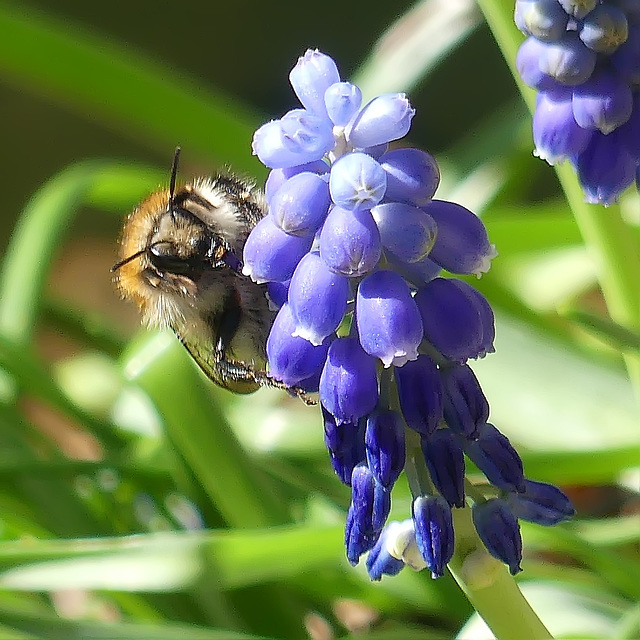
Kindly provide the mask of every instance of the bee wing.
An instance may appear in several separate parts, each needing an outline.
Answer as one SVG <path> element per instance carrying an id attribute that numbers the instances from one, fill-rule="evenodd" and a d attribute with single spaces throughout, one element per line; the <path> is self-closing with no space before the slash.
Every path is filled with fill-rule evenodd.
<path id="1" fill-rule="evenodd" d="M 179 338 L 191 356 L 208 378 L 218 385 L 238 394 L 248 394 L 257 390 L 262 385 L 256 378 L 254 372 L 242 362 L 223 359 L 219 353 L 212 344 L 205 345 L 191 342 L 178 335 Z"/>

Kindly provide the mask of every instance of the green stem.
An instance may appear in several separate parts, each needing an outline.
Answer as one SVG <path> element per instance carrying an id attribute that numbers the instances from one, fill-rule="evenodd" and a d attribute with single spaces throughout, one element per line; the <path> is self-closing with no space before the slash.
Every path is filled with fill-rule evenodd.
<path id="1" fill-rule="evenodd" d="M 498 640 L 544 640 L 552 637 L 526 601 L 513 578 L 502 564 L 490 555 L 476 533 L 471 517 L 471 509 L 452 509 L 456 543 L 454 556 L 448 566 L 453 576 L 479 615 L 483 618 Z M 413 497 L 432 494 L 434 490 L 420 447 L 420 435 L 407 428 L 406 437 L 406 459 L 405 470 Z M 482 493 L 466 480 L 466 493 L 477 502 L 485 501 Z"/>
<path id="2" fill-rule="evenodd" d="M 585 244 L 596 265 L 598 280 L 611 317 L 622 326 L 632 330 L 640 328 L 640 290 L 638 283 L 640 276 L 640 251 L 621 216 L 618 206 L 607 207 L 585 204 L 582 190 L 574 171 L 567 162 L 554 167 Z M 522 83 L 515 67 L 517 49 L 522 39 L 513 22 L 513 3 L 502 0 L 479 0 L 479 4 L 502 52 L 512 72 L 524 99 L 531 112 L 535 107 L 535 92 Z M 625 361 L 630 377 L 639 399 L 640 395 L 640 354 L 626 354 Z"/>
<path id="3" fill-rule="evenodd" d="M 406 448 L 406 453 L 405 470 L 411 493 L 413 498 L 424 495 L 430 495 L 434 493 L 434 487 L 428 472 L 422 452 L 421 447 L 420 434 L 407 427 L 405 428 Z"/>
<path id="4" fill-rule="evenodd" d="M 454 556 L 448 566 L 452 574 L 474 607 L 498 640 L 544 640 L 552 637 L 530 606 L 519 589 L 515 581 L 503 565 L 489 554 L 475 532 L 471 518 L 471 509 L 453 509 L 454 524 L 456 536 L 456 548 Z"/>

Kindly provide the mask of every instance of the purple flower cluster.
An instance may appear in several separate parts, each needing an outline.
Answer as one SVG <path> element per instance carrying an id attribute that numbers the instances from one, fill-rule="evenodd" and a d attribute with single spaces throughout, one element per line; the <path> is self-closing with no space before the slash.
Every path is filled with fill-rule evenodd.
<path id="1" fill-rule="evenodd" d="M 501 492 L 501 497 L 486 501 L 475 499 L 475 525 L 489 551 L 517 570 L 521 553 L 511 541 L 519 540 L 518 517 L 540 521 L 565 518 L 573 508 L 556 488 L 542 489 L 524 478 L 520 459 L 505 437 L 488 422 L 489 405 L 467 361 L 493 352 L 494 315 L 485 297 L 461 280 L 441 277 L 441 272 L 479 275 L 488 269 L 495 250 L 480 219 L 461 205 L 433 198 L 439 182 L 439 169 L 434 157 L 418 149 L 388 147 L 408 132 L 414 113 L 404 93 L 378 96 L 363 106 L 359 87 L 341 80 L 333 59 L 309 49 L 293 69 L 289 78 L 302 106 L 263 126 L 254 135 L 253 150 L 271 170 L 265 189 L 270 213 L 254 228 L 245 245 L 243 273 L 268 286 L 271 300 L 279 309 L 266 344 L 271 377 L 288 385 L 319 393 L 326 441 L 334 471 L 353 493 L 344 531 L 347 557 L 353 565 L 368 551 L 368 570 L 373 579 L 400 571 L 406 563 L 417 570 L 427 566 L 435 577 L 442 575 L 453 552 L 452 508 L 465 506 L 465 453 Z M 409 446 L 417 451 L 425 483 L 417 488 L 410 521 L 387 525 L 393 485 L 405 467 Z"/>
<path id="2" fill-rule="evenodd" d="M 552 165 L 568 159 L 575 169 L 589 203 L 609 205 L 635 180 L 640 185 L 640 0 L 515 0 L 515 23 L 528 38 L 520 47 L 516 61 L 518 70 L 524 82 L 539 92 L 533 120 L 533 135 L 536 155 Z"/>

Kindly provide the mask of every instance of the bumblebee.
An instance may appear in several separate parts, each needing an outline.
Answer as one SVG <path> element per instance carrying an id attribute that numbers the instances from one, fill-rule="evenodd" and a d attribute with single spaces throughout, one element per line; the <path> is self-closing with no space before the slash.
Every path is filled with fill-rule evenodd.
<path id="1" fill-rule="evenodd" d="M 132 300 L 142 313 L 144 323 L 150 327 L 170 327 L 203 371 L 213 382 L 236 393 L 251 393 L 262 385 L 287 388 L 266 374 L 266 342 L 275 314 L 269 306 L 265 285 L 258 285 L 241 273 L 243 248 L 250 231 L 266 213 L 266 201 L 261 191 L 247 181 L 232 175 L 219 175 L 209 178 L 200 178 L 181 186 L 176 186 L 180 148 L 176 148 L 171 170 L 169 188 L 153 193 L 128 216 L 122 232 L 119 261 L 112 268 L 118 288 L 124 298 Z"/>

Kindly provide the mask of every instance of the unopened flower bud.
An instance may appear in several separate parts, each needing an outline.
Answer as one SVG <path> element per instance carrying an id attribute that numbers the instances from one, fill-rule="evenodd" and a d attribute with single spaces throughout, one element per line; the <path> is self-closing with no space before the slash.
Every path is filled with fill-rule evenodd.
<path id="1" fill-rule="evenodd" d="M 404 424 L 399 414 L 391 410 L 376 410 L 368 416 L 365 437 L 366 455 L 369 468 L 378 482 L 390 490 L 404 468 L 405 456 Z"/>
<path id="2" fill-rule="evenodd" d="M 416 542 L 422 556 L 431 572 L 433 578 L 443 577 L 447 563 L 453 558 L 454 547 L 454 533 L 451 510 L 445 499 L 439 496 L 418 496 L 413 503 L 412 512 L 415 529 Z"/>
<path id="3" fill-rule="evenodd" d="M 332 85 L 340 81 L 338 69 L 333 59 L 317 50 L 308 49 L 289 74 L 290 82 L 297 97 L 305 108 L 321 116 L 327 116 L 324 98 L 326 90 Z"/>
<path id="4" fill-rule="evenodd" d="M 524 492 L 525 488 L 522 460 L 506 436 L 492 425 L 487 423 L 479 427 L 477 439 L 465 442 L 465 451 L 468 456 L 479 468 L 493 485 L 506 491 Z"/>
<path id="5" fill-rule="evenodd" d="M 337 338 L 331 344 L 320 380 L 320 399 L 323 406 L 335 417 L 337 424 L 345 422 L 354 422 L 370 413 L 376 406 L 378 395 L 378 388 L 375 358 L 364 352 L 357 339 L 353 338 Z"/>
<path id="6" fill-rule="evenodd" d="M 362 98 L 362 94 L 358 86 L 348 82 L 340 82 L 332 85 L 326 90 L 324 98 L 327 112 L 329 117 L 335 126 L 346 126 L 354 115 L 357 113 L 361 105 Z"/>
<path id="7" fill-rule="evenodd" d="M 421 437 L 421 447 L 429 472 L 431 479 L 439 493 L 445 498 L 451 507 L 464 508 L 465 500 L 464 484 L 465 466 L 463 448 L 459 437 L 447 428 L 440 428 L 429 435 Z"/>
<path id="8" fill-rule="evenodd" d="M 332 199 L 335 204 L 351 211 L 370 209 L 381 201 L 384 196 L 386 188 L 386 174 L 378 162 L 368 155 L 363 153 L 351 153 L 343 156 L 335 162 L 331 169 L 329 187 Z"/>
<path id="9" fill-rule="evenodd" d="M 403 366 L 395 369 L 395 377 L 398 389 L 398 394 L 403 416 L 408 426 L 422 435 L 428 435 L 435 431 L 443 417 L 443 395 L 442 386 L 437 367 L 427 355 L 421 355 L 414 361 L 408 362 Z"/>
<path id="10" fill-rule="evenodd" d="M 572 518 L 575 514 L 575 510 L 569 498 L 559 489 L 555 486 L 550 484 L 525 480 L 525 491 L 521 493 L 512 493 L 508 494 L 506 501 L 514 515 L 520 519 L 546 526 L 551 526 Z"/>
<path id="11" fill-rule="evenodd" d="M 468 365 L 454 365 L 440 369 L 440 375 L 443 391 L 443 412 L 446 423 L 453 431 L 470 439 L 476 438 L 477 431 L 489 418 L 489 404 L 474 373 Z"/>
<path id="12" fill-rule="evenodd" d="M 581 84 L 590 77 L 595 67 L 597 53 L 586 47 L 575 32 L 566 32 L 559 41 L 544 43 L 539 61 L 540 70 L 555 79 L 562 84 L 573 86 Z"/>
<path id="13" fill-rule="evenodd" d="M 408 133 L 415 111 L 411 106 L 405 94 L 386 94 L 375 97 L 360 111 L 352 125 L 348 134 L 348 138 L 353 147 L 360 148 L 369 147 L 393 141 L 403 137 Z"/>
<path id="14" fill-rule="evenodd" d="M 347 422 L 337 424 L 335 418 L 321 405 L 324 427 L 325 441 L 333 468 L 337 475 L 344 484 L 350 486 L 353 469 L 365 460 L 364 427 L 363 420 L 355 423 Z"/>
<path id="15" fill-rule="evenodd" d="M 381 532 L 390 510 L 390 493 L 377 483 L 373 475 L 366 465 L 359 465 L 354 468 L 351 481 L 352 493 L 351 504 L 347 516 L 345 531 L 345 543 L 348 561 L 353 565 L 357 564 L 361 555 L 373 548 Z"/>
<path id="16" fill-rule="evenodd" d="M 472 509 L 472 516 L 475 528 L 479 536 L 489 553 L 496 558 L 509 566 L 510 573 L 514 575 L 521 571 L 520 563 L 522 559 L 522 542 L 519 525 L 515 517 L 504 500 L 498 498 L 494 498 L 482 503 L 476 503 Z"/>

